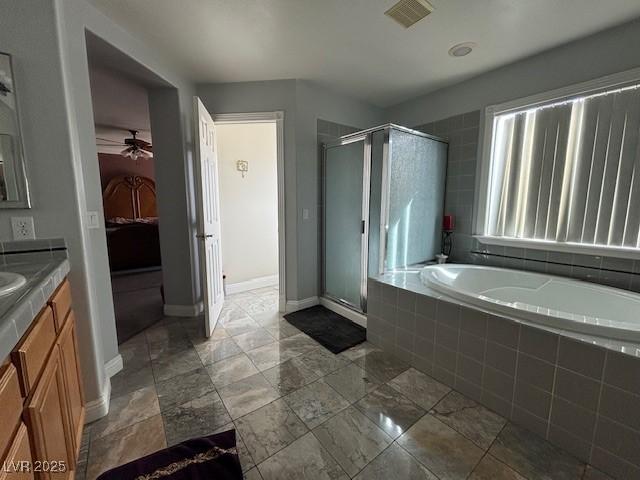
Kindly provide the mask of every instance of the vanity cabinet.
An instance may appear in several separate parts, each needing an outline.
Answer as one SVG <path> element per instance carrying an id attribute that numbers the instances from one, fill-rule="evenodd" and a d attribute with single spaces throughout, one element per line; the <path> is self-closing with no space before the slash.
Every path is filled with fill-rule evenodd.
<path id="1" fill-rule="evenodd" d="M 0 480 L 34 479 L 55 480 L 73 478 L 80 447 L 85 414 L 84 400 L 78 360 L 78 348 L 75 325 L 75 316 L 72 308 L 69 284 L 66 279 L 51 297 L 6 361 L 0 371 L 0 422 L 3 427 L 0 431 L 0 454 L 5 467 L 0 474 Z M 24 465 L 30 465 L 30 471 L 24 470 Z"/>
<path id="2" fill-rule="evenodd" d="M 26 406 L 25 413 L 25 419 L 32 439 L 33 455 L 34 459 L 51 462 L 51 468 L 57 470 L 65 470 L 56 472 L 38 472 L 39 478 L 56 479 L 70 478 L 69 468 L 63 468 L 73 464 L 73 449 L 69 427 L 69 416 L 65 390 L 66 390 L 59 348 L 54 348 L 39 382 Z M 57 467 L 62 464 L 62 468 Z M 49 465 L 46 470 L 50 470 Z"/>
<path id="3" fill-rule="evenodd" d="M 78 368 L 78 352 L 75 325 L 75 317 L 72 311 L 68 315 L 67 320 L 61 330 L 57 343 L 60 352 L 60 356 L 68 407 L 69 421 L 72 445 L 72 459 L 76 459 L 80 448 L 85 415 L 84 402 L 80 372 Z"/>
<path id="4" fill-rule="evenodd" d="M 31 480 L 35 478 L 34 473 L 31 468 L 26 468 L 27 465 L 33 465 L 33 459 L 30 446 L 27 428 L 25 424 L 21 422 L 15 435 L 13 441 L 7 453 L 4 463 L 5 468 L 0 471 L 0 480 Z M 15 466 L 12 472 L 11 466 Z M 26 466 L 22 469 L 20 466 Z"/>

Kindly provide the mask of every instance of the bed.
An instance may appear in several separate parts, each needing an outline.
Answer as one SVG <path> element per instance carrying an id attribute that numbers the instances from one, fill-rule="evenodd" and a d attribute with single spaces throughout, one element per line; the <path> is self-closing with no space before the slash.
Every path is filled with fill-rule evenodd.
<path id="1" fill-rule="evenodd" d="M 110 180 L 103 192 L 103 202 L 105 218 L 108 252 L 111 272 L 147 268 L 160 267 L 161 263 L 157 213 L 155 183 L 152 179 L 141 176 L 116 176 Z"/>

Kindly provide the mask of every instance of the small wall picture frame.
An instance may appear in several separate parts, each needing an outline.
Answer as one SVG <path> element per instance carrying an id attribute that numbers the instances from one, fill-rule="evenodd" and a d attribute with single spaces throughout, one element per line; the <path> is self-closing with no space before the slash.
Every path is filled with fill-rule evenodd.
<path id="1" fill-rule="evenodd" d="M 248 172 L 249 166 L 248 161 L 244 160 L 237 160 L 236 163 L 236 169 L 240 172 L 241 172 L 243 179 L 245 176 Z"/>

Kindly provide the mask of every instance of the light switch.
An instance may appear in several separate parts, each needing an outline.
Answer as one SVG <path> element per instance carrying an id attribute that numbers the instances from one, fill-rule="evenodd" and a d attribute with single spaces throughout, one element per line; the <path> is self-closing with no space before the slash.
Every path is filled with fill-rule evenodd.
<path id="1" fill-rule="evenodd" d="M 305 208 L 303 208 L 302 212 L 302 216 L 303 220 L 308 220 L 309 218 L 309 209 Z"/>
<path id="2" fill-rule="evenodd" d="M 89 229 L 95 229 L 99 228 L 99 216 L 98 212 L 94 211 L 88 211 L 87 214 L 87 225 Z"/>

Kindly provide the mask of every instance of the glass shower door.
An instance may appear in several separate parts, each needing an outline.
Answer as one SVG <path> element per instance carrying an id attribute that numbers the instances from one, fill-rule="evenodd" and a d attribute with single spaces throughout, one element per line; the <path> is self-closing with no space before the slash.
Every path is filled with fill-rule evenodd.
<path id="1" fill-rule="evenodd" d="M 446 164 L 447 154 L 447 143 L 391 128 L 389 136 L 388 173 L 386 222 L 387 226 L 385 271 L 405 268 L 433 260 L 435 256 L 440 250 Z"/>
<path id="2" fill-rule="evenodd" d="M 363 200 L 363 184 L 365 177 L 365 137 L 345 144 L 327 147 L 325 152 L 324 169 L 324 230 L 323 234 L 324 254 L 324 295 L 335 300 L 345 303 L 358 310 L 363 310 L 363 255 L 366 250 L 363 246 Z"/>

